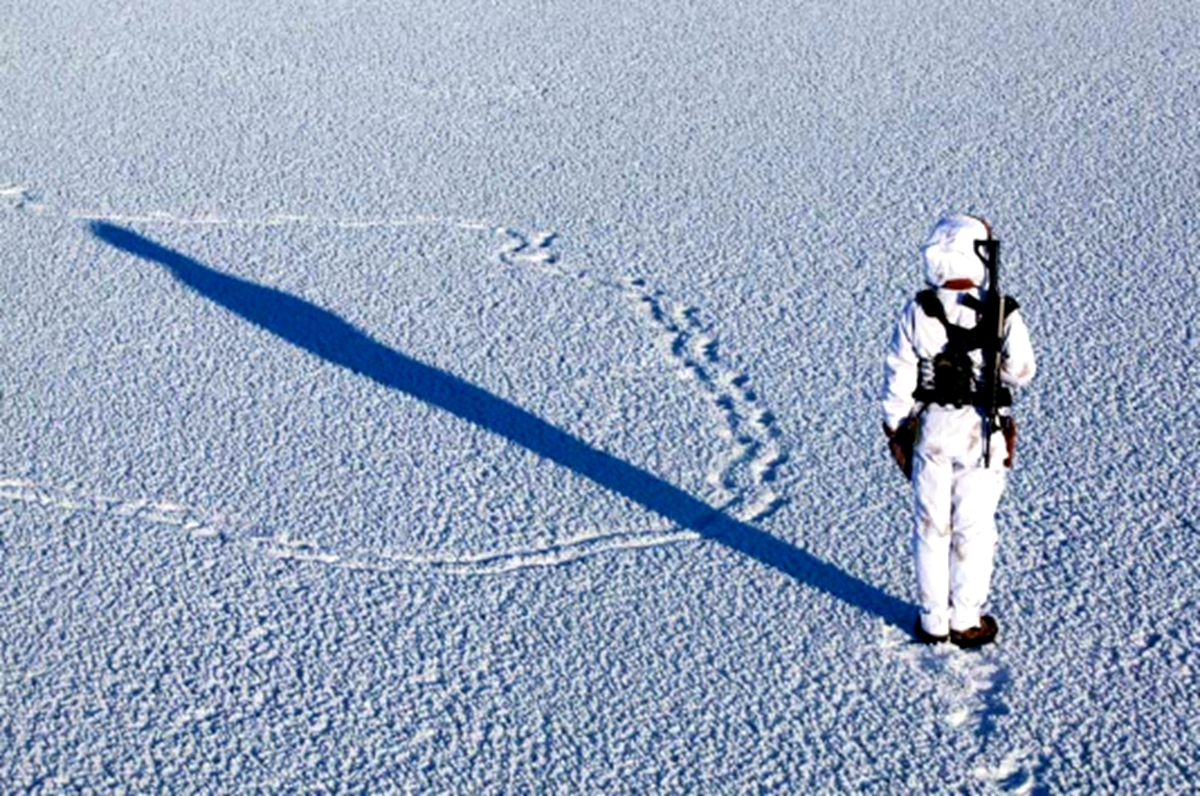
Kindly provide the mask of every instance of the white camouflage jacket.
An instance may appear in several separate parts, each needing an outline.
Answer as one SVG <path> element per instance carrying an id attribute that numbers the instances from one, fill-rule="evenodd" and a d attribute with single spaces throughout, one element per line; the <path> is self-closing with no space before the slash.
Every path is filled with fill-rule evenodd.
<path id="1" fill-rule="evenodd" d="M 983 221 L 969 216 L 956 216 L 939 222 L 922 250 L 927 284 L 935 288 L 949 323 L 969 329 L 977 325 L 978 313 L 963 303 L 963 297 L 969 295 L 982 300 L 986 293 L 986 271 L 974 248 L 974 242 L 988 237 L 989 231 Z M 947 332 L 940 321 L 927 315 L 919 306 L 915 296 L 906 303 L 897 321 L 886 353 L 884 383 L 881 397 L 884 422 L 889 429 L 895 429 L 917 409 L 913 394 L 918 385 L 920 360 L 931 360 L 947 344 Z M 1036 365 L 1028 331 L 1020 313 L 1017 309 L 1006 316 L 1001 352 L 1001 383 L 1010 387 L 1023 387 L 1033 379 Z M 970 352 L 978 382 L 983 367 L 983 357 L 980 350 Z"/>

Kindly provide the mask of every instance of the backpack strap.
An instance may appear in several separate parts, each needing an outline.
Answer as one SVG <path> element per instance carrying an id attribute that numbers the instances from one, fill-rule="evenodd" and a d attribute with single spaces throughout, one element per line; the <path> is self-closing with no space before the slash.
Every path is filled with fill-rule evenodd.
<path id="1" fill-rule="evenodd" d="M 987 307 L 986 303 L 968 294 L 963 296 L 962 303 L 969 308 L 974 310 L 979 313 L 984 313 Z M 1019 309 L 1019 303 L 1013 296 L 1004 296 L 1004 313 L 1006 318 Z M 935 291 L 922 291 L 922 293 L 931 292 Z M 926 309 L 923 303 L 921 308 Z"/>
<path id="2" fill-rule="evenodd" d="M 957 350 L 968 351 L 981 347 L 980 329 L 978 327 L 967 329 L 956 325 L 949 322 L 942 304 L 935 289 L 927 289 L 919 292 L 916 296 L 916 300 L 921 310 L 928 316 L 940 322 L 947 334 L 948 346 Z M 968 307 L 975 309 L 971 302 L 963 301 Z"/>
<path id="3" fill-rule="evenodd" d="M 949 338 L 959 345 L 966 345 L 968 351 L 982 346 L 982 342 L 975 339 L 981 331 L 979 325 L 969 330 L 950 323 L 945 313 L 945 309 L 937 295 L 937 290 L 932 288 L 919 291 L 916 295 L 916 301 L 921 310 L 929 317 L 939 321 L 946 330 Z M 982 315 L 986 312 L 987 307 L 986 303 L 969 294 L 964 294 L 961 301 L 964 305 Z M 1004 295 L 1004 313 L 1005 319 L 1018 310 L 1020 305 L 1014 297 Z"/>
<path id="4" fill-rule="evenodd" d="M 918 305 L 926 315 L 939 321 L 944 325 L 948 323 L 944 308 L 939 300 L 935 289 L 926 289 L 916 293 L 916 300 Z"/>

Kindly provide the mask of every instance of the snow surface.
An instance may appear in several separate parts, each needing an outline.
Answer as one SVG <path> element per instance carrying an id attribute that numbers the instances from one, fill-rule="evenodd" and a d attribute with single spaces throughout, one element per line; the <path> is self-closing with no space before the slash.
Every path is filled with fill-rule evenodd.
<path id="1" fill-rule="evenodd" d="M 491 2 L 65 0 L 4 5 L 0 27 L 0 791 L 65 791 L 507 793 L 1180 793 L 1200 790 L 1198 283 L 1200 6 L 1192 0 L 1068 2 Z M 1005 241 L 1005 287 L 1020 299 L 1040 357 L 1038 380 L 1020 396 L 1021 448 L 1005 502 L 992 607 L 1002 626 L 998 645 L 975 653 L 914 645 L 906 486 L 884 453 L 876 403 L 883 348 L 899 303 L 919 286 L 918 244 L 941 211 L 980 212 Z"/>

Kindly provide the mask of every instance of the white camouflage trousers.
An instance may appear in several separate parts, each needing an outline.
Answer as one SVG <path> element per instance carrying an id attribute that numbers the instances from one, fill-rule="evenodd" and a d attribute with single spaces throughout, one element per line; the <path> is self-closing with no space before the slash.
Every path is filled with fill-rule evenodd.
<path id="1" fill-rule="evenodd" d="M 991 468 L 982 467 L 982 420 L 971 406 L 959 409 L 930 406 L 922 416 L 914 451 L 913 475 L 914 523 L 912 541 L 922 625 L 927 634 L 943 635 L 977 626 L 989 592 L 997 540 L 995 514 L 1005 483 L 1005 441 L 1000 431 L 993 433 L 991 443 Z"/>

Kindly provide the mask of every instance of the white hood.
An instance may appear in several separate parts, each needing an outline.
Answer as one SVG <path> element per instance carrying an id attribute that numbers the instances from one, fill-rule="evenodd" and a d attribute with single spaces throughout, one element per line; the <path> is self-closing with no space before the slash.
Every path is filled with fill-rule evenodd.
<path id="1" fill-rule="evenodd" d="M 954 279 L 968 279 L 978 286 L 985 286 L 986 274 L 984 265 L 975 251 L 975 241 L 989 239 L 989 229 L 981 219 L 966 215 L 957 215 L 941 218 L 934 227 L 922 249 L 924 264 L 925 279 L 932 286 L 939 287 Z"/>

